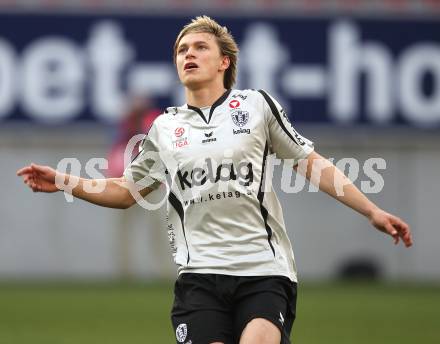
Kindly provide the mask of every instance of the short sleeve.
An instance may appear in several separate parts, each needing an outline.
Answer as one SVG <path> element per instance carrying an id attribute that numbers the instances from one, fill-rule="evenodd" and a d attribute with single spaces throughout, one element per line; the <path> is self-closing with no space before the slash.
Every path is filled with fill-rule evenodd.
<path id="1" fill-rule="evenodd" d="M 126 168 L 124 172 L 124 177 L 128 180 L 134 182 L 138 185 L 151 188 L 156 189 L 163 183 L 166 181 L 166 168 L 160 156 L 157 141 L 157 128 L 154 122 L 153 124 L 148 133 L 147 133 L 139 146 L 139 153 Z"/>
<path id="2" fill-rule="evenodd" d="M 287 114 L 281 106 L 276 100 L 263 90 L 258 90 L 264 99 L 263 109 L 267 125 L 268 138 L 272 151 L 279 159 L 291 159 L 298 160 L 306 158 L 314 149 L 313 142 L 302 136 L 295 130 Z"/>

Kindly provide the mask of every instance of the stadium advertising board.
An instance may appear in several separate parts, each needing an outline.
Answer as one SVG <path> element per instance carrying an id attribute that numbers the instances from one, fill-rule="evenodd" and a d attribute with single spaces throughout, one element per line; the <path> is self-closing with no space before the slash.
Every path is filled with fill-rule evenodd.
<path id="1" fill-rule="evenodd" d="M 313 18 L 215 17 L 230 29 L 241 47 L 238 88 L 261 88 L 267 90 L 282 103 L 296 122 L 313 123 L 384 125 L 406 125 L 420 127 L 440 127 L 440 21 L 421 19 Z M 189 18 L 161 16 L 157 17 L 139 16 L 43 15 L 1 14 L 0 22 L 0 121 L 23 121 L 47 124 L 59 124 L 81 121 L 114 122 L 121 116 L 128 95 L 144 93 L 155 99 L 160 107 L 184 104 L 182 89 L 177 79 L 172 59 L 172 48 L 176 35 Z"/>

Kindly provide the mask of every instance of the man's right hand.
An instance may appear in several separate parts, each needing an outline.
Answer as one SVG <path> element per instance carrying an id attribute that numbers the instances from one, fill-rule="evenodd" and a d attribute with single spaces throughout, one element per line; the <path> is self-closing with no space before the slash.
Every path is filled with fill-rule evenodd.
<path id="1" fill-rule="evenodd" d="M 44 166 L 32 164 L 17 171 L 17 175 L 22 177 L 24 182 L 35 192 L 42 192 L 51 193 L 62 190 L 78 198 L 100 206 L 108 207 L 112 208 L 125 209 L 133 205 L 137 199 L 142 198 L 154 190 L 148 187 L 138 190 L 135 184 L 126 180 L 125 177 L 104 179 L 86 179 L 66 174 L 61 173 L 48 166 Z M 100 191 L 91 191 L 86 188 L 86 182 L 89 186 L 99 183 L 104 183 L 104 188 Z"/>
<path id="2" fill-rule="evenodd" d="M 44 192 L 51 193 L 59 191 L 55 183 L 56 170 L 48 166 L 44 166 L 33 164 L 24 167 L 17 171 L 17 175 L 23 177 L 23 182 L 31 188 L 35 192 Z"/>

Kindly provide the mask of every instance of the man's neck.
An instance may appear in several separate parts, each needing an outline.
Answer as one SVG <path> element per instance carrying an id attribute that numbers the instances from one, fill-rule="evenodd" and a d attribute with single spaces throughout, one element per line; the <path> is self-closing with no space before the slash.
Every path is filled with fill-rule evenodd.
<path id="1" fill-rule="evenodd" d="M 191 89 L 185 88 L 185 93 L 187 104 L 200 108 L 210 106 L 212 106 L 216 100 L 220 98 L 224 93 L 226 91 L 222 84 L 220 87 L 210 88 Z"/>

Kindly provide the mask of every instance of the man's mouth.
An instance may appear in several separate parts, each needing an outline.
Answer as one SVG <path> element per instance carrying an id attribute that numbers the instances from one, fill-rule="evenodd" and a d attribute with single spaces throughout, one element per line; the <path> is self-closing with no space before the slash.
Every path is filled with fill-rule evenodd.
<path id="1" fill-rule="evenodd" d="M 189 62 L 184 65 L 184 70 L 190 70 L 198 68 L 198 65 L 196 63 L 192 62 Z"/>

